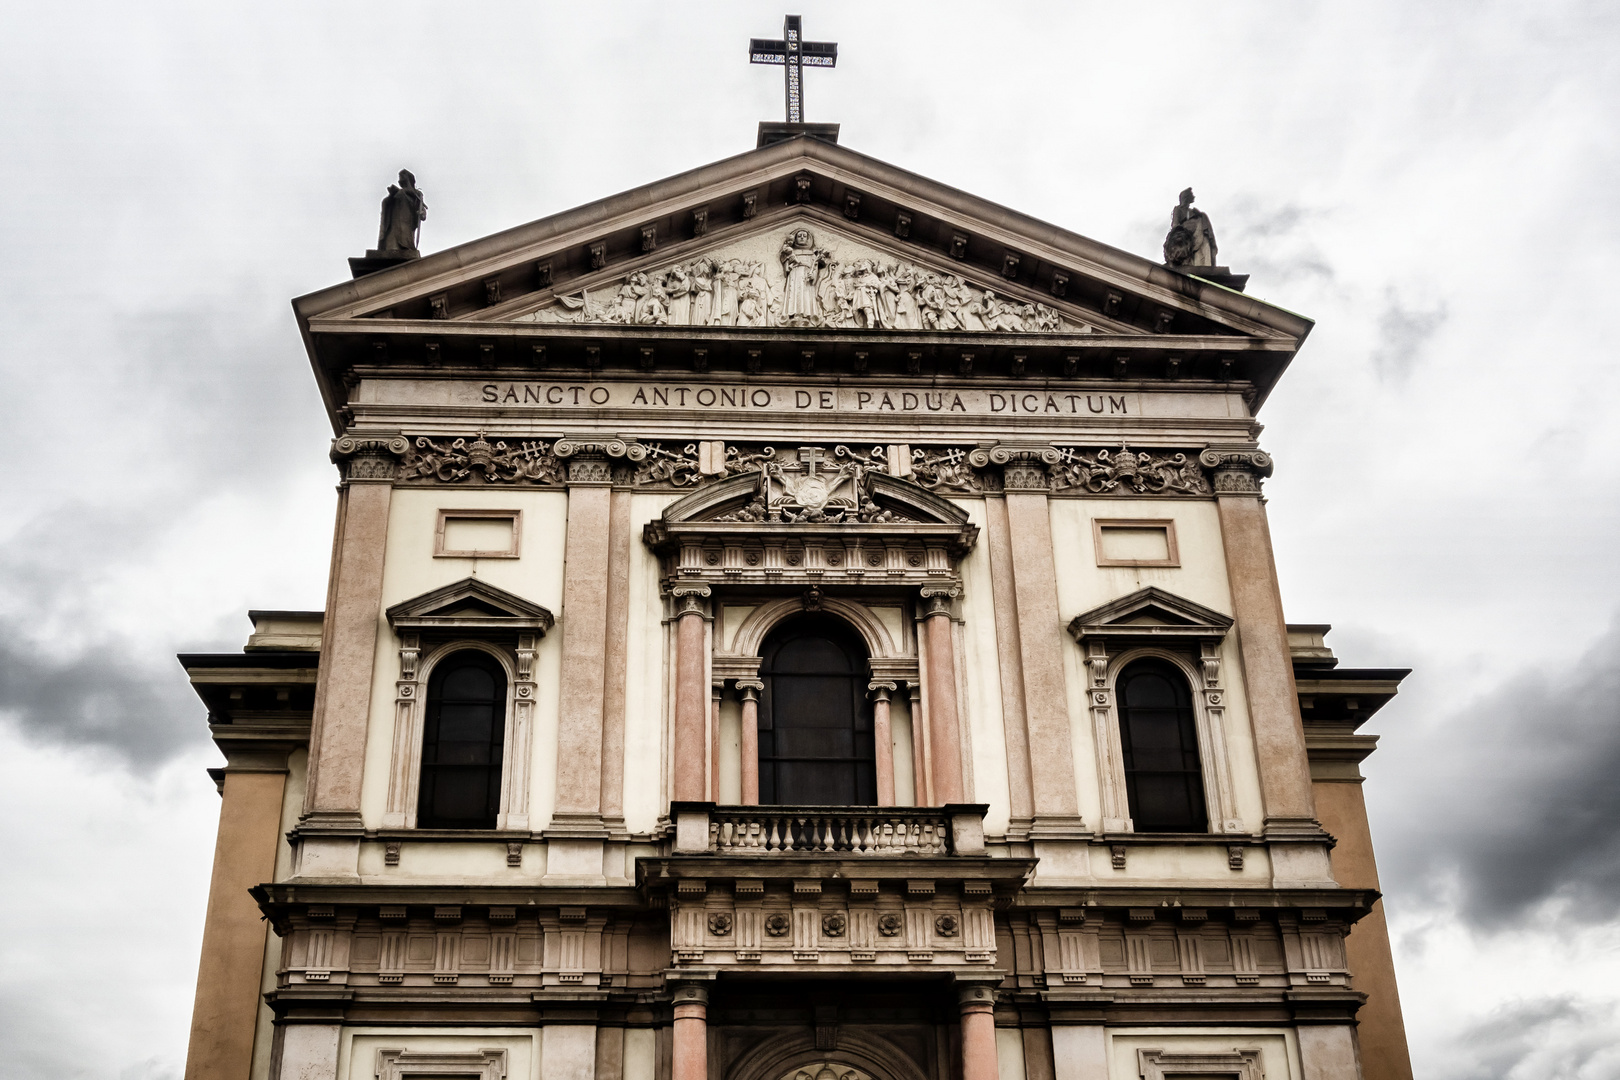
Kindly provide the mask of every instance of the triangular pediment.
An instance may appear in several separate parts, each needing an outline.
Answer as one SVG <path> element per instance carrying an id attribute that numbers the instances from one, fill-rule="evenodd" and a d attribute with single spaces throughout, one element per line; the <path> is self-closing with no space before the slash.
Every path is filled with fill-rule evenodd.
<path id="1" fill-rule="evenodd" d="M 467 578 L 394 605 L 387 610 L 388 622 L 397 629 L 501 629 L 545 632 L 554 624 L 554 617 L 547 608 L 475 578 Z"/>
<path id="2" fill-rule="evenodd" d="M 293 304 L 335 423 L 347 396 L 343 374 L 358 366 L 703 369 L 711 360 L 749 371 L 835 359 L 846 370 L 920 372 L 976 374 L 990 361 L 1015 375 L 1118 376 L 1122 358 L 1133 374 L 1252 383 L 1262 399 L 1312 327 L 1309 319 L 818 139 L 795 138 L 394 266 L 297 299 Z M 1030 346 L 1025 358 L 986 352 L 1009 342 Z M 801 249 L 793 239 L 802 228 L 815 238 Z"/>
<path id="3" fill-rule="evenodd" d="M 1231 617 L 1165 590 L 1150 586 L 1078 615 L 1070 623 L 1070 631 L 1078 640 L 1093 637 L 1223 637 L 1234 621 Z"/>

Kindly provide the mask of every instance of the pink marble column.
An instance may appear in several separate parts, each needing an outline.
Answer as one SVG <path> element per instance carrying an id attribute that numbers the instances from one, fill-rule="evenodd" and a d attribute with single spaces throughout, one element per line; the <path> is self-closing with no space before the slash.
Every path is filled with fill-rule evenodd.
<path id="1" fill-rule="evenodd" d="M 897 683 L 885 681 L 874 681 L 869 684 L 869 692 L 873 699 L 873 723 L 877 800 L 878 806 L 892 806 L 896 804 L 892 736 L 890 720 L 890 697 L 897 689 Z"/>
<path id="2" fill-rule="evenodd" d="M 763 690 L 763 682 L 756 679 L 740 679 L 734 684 L 741 701 L 741 731 L 740 735 L 741 779 L 740 801 L 744 805 L 759 805 L 759 744 L 758 713 L 759 697 Z"/>
<path id="3" fill-rule="evenodd" d="M 704 600 L 710 593 L 708 586 L 676 586 L 676 680 L 673 743 L 673 801 L 704 802 L 706 790 L 706 735 L 709 698 L 706 657 L 706 614 Z"/>
<path id="4" fill-rule="evenodd" d="M 705 986 L 677 983 L 674 996 L 671 1080 L 708 1080 L 706 1013 L 708 992 Z"/>
<path id="5" fill-rule="evenodd" d="M 999 1080 L 994 1017 L 994 990 L 982 984 L 972 984 L 959 987 L 962 1080 Z"/>
<path id="6" fill-rule="evenodd" d="M 924 587 L 922 598 L 928 657 L 927 685 L 933 798 L 936 805 L 962 803 L 965 799 L 951 609 L 951 601 L 958 591 L 954 588 Z"/>

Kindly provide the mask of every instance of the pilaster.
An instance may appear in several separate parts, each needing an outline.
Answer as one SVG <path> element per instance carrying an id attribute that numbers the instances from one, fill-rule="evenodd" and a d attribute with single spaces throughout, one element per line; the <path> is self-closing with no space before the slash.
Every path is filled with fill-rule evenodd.
<path id="1" fill-rule="evenodd" d="M 1271 542 L 1260 482 L 1272 472 L 1272 460 L 1263 452 L 1251 447 L 1209 447 L 1200 456 L 1201 465 L 1212 471 L 1246 694 L 1255 746 L 1264 812 L 1264 835 L 1271 843 L 1274 872 L 1279 881 L 1331 882 L 1323 831 L 1316 819 L 1305 740 Z"/>
<path id="2" fill-rule="evenodd" d="M 346 435 L 334 440 L 330 455 L 343 471 L 323 632 L 319 674 L 312 724 L 308 780 L 300 836 L 298 874 L 307 877 L 355 876 L 357 870 L 361 788 L 381 606 L 381 596 L 392 488 L 400 459 L 408 450 L 408 441 L 400 435 Z"/>

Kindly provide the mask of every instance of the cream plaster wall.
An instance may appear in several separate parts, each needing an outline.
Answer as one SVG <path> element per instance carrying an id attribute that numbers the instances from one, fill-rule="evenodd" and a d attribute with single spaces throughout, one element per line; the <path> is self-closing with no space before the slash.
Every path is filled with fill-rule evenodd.
<path id="1" fill-rule="evenodd" d="M 652 832 L 667 805 L 666 754 L 669 700 L 663 601 L 659 591 L 657 558 L 641 540 L 643 525 L 661 515 L 665 508 L 681 496 L 680 492 L 632 495 L 628 642 L 624 785 L 624 811 L 627 828 L 634 833 Z"/>
<path id="2" fill-rule="evenodd" d="M 386 802 L 394 725 L 399 641 L 385 619 L 387 607 L 472 576 L 549 608 L 557 618 L 557 625 L 539 644 L 535 667 L 537 690 L 532 744 L 530 802 L 531 828 L 540 829 L 549 821 L 554 801 L 561 634 L 566 633 L 567 614 L 562 605 L 568 496 L 563 492 L 495 489 L 396 488 L 391 506 L 378 628 L 378 643 L 362 795 L 362 814 L 368 827 L 380 825 Z M 437 515 L 439 509 L 519 509 L 523 511 L 522 557 L 514 559 L 436 558 L 432 555 Z M 460 873 L 463 867 L 445 866 L 443 873 Z M 438 873 L 432 866 L 423 865 L 422 873 Z"/>
<path id="3" fill-rule="evenodd" d="M 915 777 L 912 718 L 908 694 L 903 690 L 891 698 L 890 720 L 894 767 L 895 794 L 898 805 L 911 806 L 917 805 Z"/>
<path id="4" fill-rule="evenodd" d="M 959 636 L 963 666 L 958 678 L 963 684 L 963 721 L 969 734 L 972 754 L 963 756 L 971 763 L 972 775 L 966 788 L 972 801 L 989 804 L 983 825 L 988 835 L 1005 835 L 1010 819 L 1010 797 L 995 620 L 995 600 L 989 562 L 985 506 L 983 500 L 951 500 L 968 514 L 971 522 L 979 529 L 980 540 L 959 567 L 963 581 L 961 608 L 963 621 Z"/>
<path id="5" fill-rule="evenodd" d="M 656 1048 L 657 1032 L 650 1028 L 631 1027 L 625 1030 L 624 1043 L 623 1080 L 654 1080 L 656 1073 Z"/>
<path id="6" fill-rule="evenodd" d="M 1022 1033 L 1021 1029 L 997 1027 L 996 1032 L 996 1043 L 998 1070 L 998 1080 L 1026 1080 L 1026 1066 Z"/>
<path id="7" fill-rule="evenodd" d="M 396 1048 L 417 1052 L 472 1053 L 486 1048 L 505 1049 L 507 1056 L 506 1080 L 540 1080 L 542 1063 L 536 1040 L 544 1028 L 485 1027 L 461 1029 L 352 1027 L 344 1029 L 340 1044 L 337 1076 L 346 1080 L 376 1080 L 376 1052 L 382 1048 Z"/>
<path id="8" fill-rule="evenodd" d="M 1217 507 L 1213 501 L 1168 499 L 1052 499 L 1050 505 L 1060 615 L 1066 625 L 1074 616 L 1152 585 L 1228 615 L 1232 608 Z M 1239 650 L 1233 634 L 1222 643 L 1222 683 L 1226 692 L 1224 731 L 1238 811 L 1248 829 L 1258 830 L 1262 817 L 1261 795 Z M 1097 518 L 1158 518 L 1174 520 L 1181 567 L 1097 567 L 1092 521 Z M 1089 824 L 1101 819 L 1097 755 L 1087 694 L 1088 676 L 1080 647 L 1070 639 L 1065 644 L 1065 669 L 1081 811 Z M 1135 877 L 1138 861 L 1134 853 L 1128 873 Z"/>
<path id="9" fill-rule="evenodd" d="M 1135 1028 L 1127 1032 L 1108 1032 L 1109 1080 L 1141 1080 L 1137 1057 L 1137 1050 L 1155 1048 L 1174 1053 L 1219 1052 L 1253 1049 L 1261 1050 L 1261 1066 L 1266 1080 L 1303 1080 L 1297 1036 L 1289 1029 L 1259 1029 L 1237 1028 L 1226 1030 L 1203 1028 Z"/>
<path id="10" fill-rule="evenodd" d="M 735 805 L 741 803 L 741 703 L 733 696 L 728 695 L 721 703 L 719 729 L 720 756 L 718 764 L 718 774 L 717 803 Z"/>

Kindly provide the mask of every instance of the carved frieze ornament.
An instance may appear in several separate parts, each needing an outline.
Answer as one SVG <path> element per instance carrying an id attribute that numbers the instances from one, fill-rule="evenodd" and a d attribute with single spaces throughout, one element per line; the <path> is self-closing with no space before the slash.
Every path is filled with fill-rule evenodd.
<path id="1" fill-rule="evenodd" d="M 1075 488 L 1098 494 L 1167 494 L 1207 495 L 1211 489 L 1196 461 L 1184 453 L 1155 453 L 1131 450 L 1124 444 L 1117 450 L 1103 449 L 1090 453 L 1070 448 L 1059 451 L 1059 467 L 1054 470 L 1057 488 Z"/>
<path id="2" fill-rule="evenodd" d="M 555 303 L 523 318 L 527 321 L 647 325 L 764 327 L 773 326 L 994 333 L 1091 333 L 1093 328 L 1046 305 L 1020 301 L 970 283 L 958 274 L 935 272 L 908 262 L 891 260 L 876 250 L 841 238 L 819 242 L 813 229 L 802 224 L 781 236 L 771 251 L 769 238 L 743 239 L 725 248 L 659 270 L 634 272 L 597 288 L 557 297 Z"/>
<path id="3" fill-rule="evenodd" d="M 401 474 L 401 480 L 429 479 L 445 482 L 471 481 L 490 483 L 562 484 L 565 480 L 564 469 L 547 442 L 540 440 L 519 440 L 510 445 L 504 440 L 490 441 L 480 432 L 472 439 L 433 440 L 426 437 L 415 438 L 406 456 Z"/>
<path id="4" fill-rule="evenodd" d="M 1261 491 L 1261 481 L 1272 474 L 1273 462 L 1269 455 L 1255 448 L 1208 447 L 1200 455 L 1199 462 L 1213 473 L 1214 490 L 1217 495 L 1247 494 L 1258 495 Z"/>
<path id="5" fill-rule="evenodd" d="M 345 435 L 334 440 L 330 452 L 330 459 L 342 469 L 346 481 L 394 481 L 398 472 L 400 458 L 406 455 L 409 449 L 409 441 L 401 435 L 379 435 L 375 436 Z"/>
<path id="6" fill-rule="evenodd" d="M 402 483 L 487 484 L 552 487 L 607 481 L 636 488 L 691 489 L 749 474 L 756 478 L 756 496 L 715 519 L 728 522 L 849 523 L 903 523 L 911 518 L 870 498 L 872 476 L 897 477 L 939 495 L 979 495 L 1007 490 L 1045 491 L 1056 496 L 1108 495 L 1203 496 L 1219 493 L 1258 493 L 1258 478 L 1270 475 L 1271 458 L 1252 448 L 1211 448 L 1207 451 L 1059 446 L 1002 444 L 991 447 L 880 445 L 864 448 L 841 444 L 784 448 L 761 444 L 648 442 L 617 437 L 564 436 L 553 442 L 541 439 L 490 439 L 482 432 L 470 437 L 346 436 L 334 444 L 333 460 L 344 462 L 350 479 L 395 479 Z M 1206 476 L 1206 469 L 1216 473 L 1216 487 Z"/>

